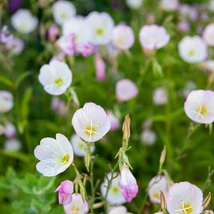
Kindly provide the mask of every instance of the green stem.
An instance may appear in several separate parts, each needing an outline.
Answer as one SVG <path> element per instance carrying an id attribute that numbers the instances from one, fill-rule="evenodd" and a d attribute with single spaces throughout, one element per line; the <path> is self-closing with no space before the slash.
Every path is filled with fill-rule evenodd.
<path id="1" fill-rule="evenodd" d="M 92 197 L 90 203 L 90 208 L 91 214 L 95 213 L 94 212 L 93 203 L 94 205 L 95 199 L 95 194 L 94 183 L 93 172 L 94 160 L 92 160 L 93 157 L 92 157 L 90 163 L 90 179 L 91 191 L 91 195 Z"/>
<path id="2" fill-rule="evenodd" d="M 203 192 L 208 188 L 211 182 L 211 178 L 214 173 L 214 169 L 210 172 L 209 170 L 208 175 L 208 176 L 202 188 Z"/>

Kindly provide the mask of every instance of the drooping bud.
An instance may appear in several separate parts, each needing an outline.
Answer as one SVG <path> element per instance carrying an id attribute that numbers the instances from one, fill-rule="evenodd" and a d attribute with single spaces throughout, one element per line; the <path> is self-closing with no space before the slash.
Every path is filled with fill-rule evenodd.
<path id="1" fill-rule="evenodd" d="M 166 210 L 167 206 L 165 197 L 162 191 L 160 191 L 160 202 L 161 208 L 162 210 Z"/>
<path id="2" fill-rule="evenodd" d="M 209 204 L 211 200 L 211 194 L 210 191 L 205 199 L 204 198 L 203 205 L 204 210 Z"/>

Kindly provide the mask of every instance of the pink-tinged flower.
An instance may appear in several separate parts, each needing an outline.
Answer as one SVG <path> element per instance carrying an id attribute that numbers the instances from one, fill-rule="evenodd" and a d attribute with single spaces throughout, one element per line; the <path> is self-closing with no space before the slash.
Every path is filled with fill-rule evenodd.
<path id="1" fill-rule="evenodd" d="M 114 115 L 112 111 L 108 110 L 110 111 L 107 111 L 107 114 L 110 120 L 111 126 L 111 130 L 117 130 L 120 126 L 120 122 L 118 118 Z"/>
<path id="2" fill-rule="evenodd" d="M 60 99 L 57 97 L 53 97 L 51 105 L 51 109 L 53 110 L 58 114 L 63 117 L 64 115 L 65 117 L 68 111 L 68 108 L 64 101 Z"/>
<path id="3" fill-rule="evenodd" d="M 178 46 L 179 54 L 182 59 L 186 62 L 191 63 L 196 63 L 204 61 L 207 58 L 208 52 L 206 43 L 198 36 L 192 36 L 194 37 L 186 36 L 179 42 Z"/>
<path id="4" fill-rule="evenodd" d="M 214 120 L 214 107 L 213 109 L 214 103 L 214 92 L 209 90 L 195 90 L 191 92 L 190 92 L 184 104 L 184 110 L 187 116 L 192 120 L 198 123 L 209 124 L 213 122 Z"/>
<path id="5" fill-rule="evenodd" d="M 178 9 L 179 5 L 179 0 L 161 0 L 160 3 L 161 9 L 165 10 L 166 11 L 174 11 Z"/>
<path id="6" fill-rule="evenodd" d="M 0 135 L 3 135 L 4 133 L 5 127 L 4 126 L 0 124 Z"/>
<path id="7" fill-rule="evenodd" d="M 162 87 L 158 87 L 158 89 L 157 87 L 153 94 L 153 100 L 154 104 L 159 105 L 163 105 L 167 103 L 168 101 L 168 94 L 166 89 Z"/>
<path id="8" fill-rule="evenodd" d="M 24 49 L 24 44 L 23 40 L 15 38 L 11 38 L 6 44 L 6 48 L 9 50 L 11 55 L 19 55 Z"/>
<path id="9" fill-rule="evenodd" d="M 16 131 L 17 133 L 16 128 L 12 123 L 6 123 L 5 127 L 4 128 L 4 134 L 7 138 L 11 138 L 10 139 L 15 137 L 16 135 Z"/>
<path id="10" fill-rule="evenodd" d="M 14 104 L 13 101 L 13 96 L 10 92 L 2 90 L 0 90 L 0 114 L 2 113 L 6 113 L 10 111 L 12 108 Z"/>
<path id="11" fill-rule="evenodd" d="M 141 134 L 140 139 L 142 144 L 145 145 L 153 145 L 155 142 L 157 137 L 155 132 L 149 129 L 145 129 Z"/>
<path id="12" fill-rule="evenodd" d="M 85 156 L 86 143 L 79 138 L 75 133 L 73 136 L 72 134 L 71 141 L 70 139 L 73 149 L 75 155 L 78 156 L 82 157 Z M 95 149 L 95 148 L 94 144 L 92 147 L 91 145 L 91 153 L 93 153 Z"/>
<path id="13" fill-rule="evenodd" d="M 0 43 L 5 44 L 13 38 L 13 34 L 12 36 L 8 30 L 8 28 L 5 24 L 0 31 Z"/>
<path id="14" fill-rule="evenodd" d="M 88 204 L 86 200 L 84 201 L 81 196 L 82 195 L 74 193 L 73 195 L 72 193 L 72 199 L 71 203 L 68 204 L 63 206 L 65 213 L 66 214 L 83 214 L 88 213 L 89 209 Z"/>
<path id="15" fill-rule="evenodd" d="M 185 213 L 192 214 L 199 214 L 202 212 L 203 208 L 203 194 L 201 190 L 196 186 L 188 182 L 179 182 L 181 183 L 176 183 L 170 187 L 166 200 L 167 202 L 167 209 L 169 213 L 170 214 L 181 214 Z"/>
<path id="16" fill-rule="evenodd" d="M 53 60 L 48 64 L 44 65 L 41 67 L 39 77 L 38 77 L 40 82 L 43 86 L 45 91 L 50 94 L 53 95 L 60 95 L 66 92 L 72 81 L 72 73 L 67 64 L 63 62 L 61 62 L 57 60 Z"/>
<path id="17" fill-rule="evenodd" d="M 103 59 L 100 54 L 96 54 L 95 57 L 94 64 L 95 62 L 96 76 L 97 80 L 102 81 L 104 81 L 106 77 L 106 65 Z"/>
<path id="18" fill-rule="evenodd" d="M 20 151 L 20 150 L 22 146 L 19 140 L 15 139 L 8 139 L 4 144 L 4 149 L 7 151 Z"/>
<path id="19" fill-rule="evenodd" d="M 55 18 L 56 23 L 61 25 L 64 22 L 70 18 L 76 15 L 76 9 L 72 3 L 68 1 L 60 0 L 61 1 L 57 1 L 53 4 L 52 8 L 53 14 L 54 20 Z"/>
<path id="20" fill-rule="evenodd" d="M 214 60 L 207 60 L 201 64 L 202 68 L 208 71 L 213 72 L 214 72 Z"/>
<path id="21" fill-rule="evenodd" d="M 128 212 L 125 206 L 117 206 L 115 207 L 111 207 L 108 212 L 108 214 L 132 214 Z"/>
<path id="22" fill-rule="evenodd" d="M 131 80 L 127 79 L 123 79 L 119 81 L 118 81 L 116 85 L 116 98 L 117 96 L 118 100 L 123 101 L 127 101 L 135 97 L 138 93 L 138 89 L 136 85 Z"/>
<path id="23" fill-rule="evenodd" d="M 87 142 L 94 142 L 100 140 L 110 129 L 110 121 L 106 113 L 102 107 L 91 102 L 90 103 L 86 103 L 83 107 L 75 112 L 72 119 L 72 124 L 74 128 L 77 135 L 81 138 Z"/>
<path id="24" fill-rule="evenodd" d="M 155 50 L 163 47 L 168 44 L 168 43 L 170 39 L 170 35 L 169 35 L 164 27 L 155 25 L 146 25 L 142 27 L 139 34 L 139 39 L 142 47 L 147 50 Z"/>
<path id="25" fill-rule="evenodd" d="M 151 201 L 154 203 L 160 203 L 160 191 L 161 193 L 161 190 L 166 198 L 169 189 L 169 185 L 165 177 L 165 176 L 158 175 L 158 176 L 153 177 L 150 181 L 148 187 L 148 192 L 150 200 Z"/>
<path id="26" fill-rule="evenodd" d="M 59 192 L 58 196 L 59 204 L 61 204 L 65 205 L 70 204 L 72 200 L 73 186 L 73 182 L 68 180 L 66 180 L 62 182 L 61 183 L 57 188 L 55 191 L 55 192 Z"/>
<path id="27" fill-rule="evenodd" d="M 58 47 L 67 55 L 69 56 L 73 56 L 74 55 L 76 50 L 74 49 L 76 49 L 75 42 L 75 35 L 73 34 L 68 34 L 70 35 L 63 36 L 58 39 L 57 42 Z"/>
<path id="28" fill-rule="evenodd" d="M 190 30 L 190 26 L 188 21 L 187 20 L 183 20 L 179 22 L 178 25 L 178 30 L 182 32 L 188 32 Z"/>
<path id="29" fill-rule="evenodd" d="M 130 168 L 126 165 L 124 165 L 121 170 L 120 175 L 120 179 L 118 183 L 118 187 L 119 186 L 124 197 L 127 202 L 129 202 L 134 198 L 135 198 L 138 192 L 138 186 L 135 178 L 129 169 Z"/>
<path id="30" fill-rule="evenodd" d="M 77 43 L 76 46 L 76 52 L 82 54 L 83 57 L 87 57 L 94 53 L 95 51 L 95 47 L 93 45 L 85 43 Z"/>
<path id="31" fill-rule="evenodd" d="M 89 26 L 90 30 L 89 42 L 94 45 L 104 45 L 108 44 L 111 40 L 113 31 L 114 23 L 113 19 L 112 18 L 109 14 L 104 12 L 101 13 L 94 11 L 90 13 L 86 18 L 87 25 Z"/>
<path id="32" fill-rule="evenodd" d="M 203 35 L 203 37 L 204 41 L 208 44 L 206 45 L 213 46 L 214 46 L 214 23 L 209 23 L 211 24 L 208 24 L 204 30 Z"/>
<path id="33" fill-rule="evenodd" d="M 137 9 L 141 8 L 142 4 L 143 4 L 143 0 L 126 0 L 126 3 L 129 8 L 133 9 Z"/>
<path id="34" fill-rule="evenodd" d="M 156 214 L 165 214 L 162 212 L 155 212 L 157 213 L 153 213 Z"/>
<path id="35" fill-rule="evenodd" d="M 114 177 L 117 175 L 116 171 L 113 175 L 114 179 L 112 180 L 110 188 L 108 192 L 107 198 L 106 198 L 109 203 L 113 205 L 115 204 L 116 205 L 124 204 L 127 201 L 123 198 L 125 197 L 122 195 L 121 189 L 118 184 L 119 180 L 120 180 L 120 176 Z M 103 197 L 105 197 L 107 189 L 108 183 L 109 182 L 106 177 L 101 185 L 101 193 Z M 107 176 L 109 180 L 111 177 L 111 173 L 108 173 Z"/>
<path id="36" fill-rule="evenodd" d="M 182 20 L 183 19 L 189 19 L 193 21 L 197 19 L 198 17 L 198 11 L 196 7 L 192 6 L 191 6 L 188 4 L 181 4 L 179 7 L 179 12 Z"/>
<path id="37" fill-rule="evenodd" d="M 54 41 L 56 40 L 58 35 L 59 35 L 59 30 L 57 26 L 57 25 L 54 24 L 50 26 L 48 30 L 48 32 L 49 40 L 53 42 Z"/>
<path id="38" fill-rule="evenodd" d="M 44 138 L 40 141 L 40 145 L 39 145 L 35 148 L 34 153 L 35 157 L 41 161 L 36 165 L 36 167 L 37 171 L 48 177 L 55 176 L 63 172 L 70 166 L 73 161 L 73 150 L 71 144 L 65 136 L 61 134 L 56 134 L 56 139 L 50 138 L 48 137 Z"/>
<path id="39" fill-rule="evenodd" d="M 133 29 L 129 26 L 122 24 L 114 27 L 113 32 L 112 42 L 115 47 L 121 50 L 126 50 L 132 47 L 134 43 L 135 38 L 134 35 Z"/>

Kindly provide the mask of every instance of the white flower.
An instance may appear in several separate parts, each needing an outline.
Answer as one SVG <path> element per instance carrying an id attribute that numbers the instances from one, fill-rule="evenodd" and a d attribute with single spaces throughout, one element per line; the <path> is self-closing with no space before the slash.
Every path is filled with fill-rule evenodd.
<path id="1" fill-rule="evenodd" d="M 145 129 L 141 134 L 140 139 L 142 144 L 145 145 L 153 145 L 155 142 L 157 137 L 155 132 L 149 129 Z"/>
<path id="2" fill-rule="evenodd" d="M 12 109 L 13 105 L 13 96 L 10 92 L 6 91 L 0 90 L 0 114 L 2 113 L 6 113 Z"/>
<path id="3" fill-rule="evenodd" d="M 142 47 L 147 50 L 155 50 L 163 47 L 168 43 L 170 39 L 170 35 L 169 35 L 164 27 L 155 25 L 146 25 L 142 27 L 139 33 L 139 39 Z"/>
<path id="4" fill-rule="evenodd" d="M 108 110 L 110 111 L 107 111 L 107 114 L 109 118 L 111 125 L 111 130 L 117 130 L 120 126 L 120 122 L 118 118 L 114 115 L 112 111 Z"/>
<path id="5" fill-rule="evenodd" d="M 90 28 L 90 32 L 89 41 L 94 45 L 105 45 L 109 43 L 111 41 L 113 32 L 114 22 L 112 18 L 109 14 L 104 12 L 100 13 L 93 11 L 95 12 L 91 12 L 86 18 L 86 21 L 89 28 Z"/>
<path id="6" fill-rule="evenodd" d="M 57 1 L 53 4 L 52 8 L 53 14 L 54 20 L 55 18 L 56 23 L 61 25 L 64 22 L 70 18 L 76 15 L 76 9 L 72 3 L 68 1 L 67 1 L 59 0 L 61 1 Z"/>
<path id="7" fill-rule="evenodd" d="M 126 3 L 129 8 L 134 9 L 138 9 L 142 6 L 143 2 L 143 0 L 126 0 Z"/>
<path id="8" fill-rule="evenodd" d="M 6 44 L 6 47 L 9 51 L 10 49 L 10 54 L 14 55 L 18 55 L 22 52 L 24 48 L 24 44 L 23 40 L 15 38 L 13 38 L 9 40 Z"/>
<path id="9" fill-rule="evenodd" d="M 94 142 L 100 140 L 110 129 L 110 121 L 106 113 L 102 107 L 91 102 L 92 103 L 87 103 L 81 108 L 74 113 L 72 120 L 72 124 L 74 128 L 77 135 L 81 138 L 87 142 Z"/>
<path id="10" fill-rule="evenodd" d="M 135 38 L 134 35 L 133 29 L 129 26 L 121 24 L 114 27 L 112 41 L 113 45 L 117 48 L 122 50 L 126 50 L 132 47 L 134 43 Z"/>
<path id="11" fill-rule="evenodd" d="M 15 30 L 16 30 L 21 33 L 28 34 L 32 32 L 38 25 L 38 21 L 37 17 L 36 17 L 32 15 L 30 10 L 26 9 L 18 9 L 16 13 L 12 15 L 11 19 L 11 23 Z"/>
<path id="12" fill-rule="evenodd" d="M 184 104 L 184 109 L 187 116 L 192 120 L 199 123 L 208 124 L 212 123 L 214 120 L 214 92 L 209 90 L 195 90 L 191 92 L 190 92 Z"/>
<path id="13" fill-rule="evenodd" d="M 4 135 L 8 138 L 14 138 L 16 135 L 16 127 L 11 123 L 6 123 L 5 127 L 4 128 Z"/>
<path id="14" fill-rule="evenodd" d="M 186 62 L 191 63 L 196 63 L 204 61 L 208 55 L 207 46 L 203 40 L 198 36 L 192 36 L 194 37 L 186 36 L 179 42 L 178 47 L 179 53 L 181 58 Z"/>
<path id="15" fill-rule="evenodd" d="M 207 60 L 205 61 L 201 64 L 203 69 L 208 70 L 206 71 L 214 72 L 214 60 Z"/>
<path id="16" fill-rule="evenodd" d="M 170 187 L 167 197 L 167 209 L 169 213 L 170 214 L 182 214 L 186 213 L 191 214 L 199 214 L 202 212 L 203 208 L 203 194 L 201 190 L 199 188 L 192 184 L 188 182 L 181 182 L 175 184 Z"/>
<path id="17" fill-rule="evenodd" d="M 108 212 L 108 214 L 132 214 L 128 212 L 127 211 L 127 210 L 125 206 L 117 206 L 115 207 L 111 207 Z"/>
<path id="18" fill-rule="evenodd" d="M 170 11 L 174 11 L 178 9 L 179 5 L 179 0 L 161 0 L 160 3 L 160 5 L 163 10 Z"/>
<path id="19" fill-rule="evenodd" d="M 211 24 L 208 24 L 204 30 L 203 35 L 203 37 L 204 41 L 208 44 L 206 45 L 213 46 L 214 46 L 214 23 L 209 23 Z"/>
<path id="20" fill-rule="evenodd" d="M 90 30 L 86 22 L 85 18 L 81 17 L 72 17 L 64 22 L 62 26 L 62 31 L 63 35 L 67 35 L 66 36 L 70 34 L 74 34 L 75 38 L 75 43 L 88 43 L 89 39 L 89 30 Z"/>
<path id="21" fill-rule="evenodd" d="M 56 134 L 56 140 L 48 137 L 44 138 L 40 141 L 40 145 L 37 146 L 34 151 L 34 154 L 40 161 L 36 166 L 37 171 L 48 177 L 55 176 L 63 172 L 70 166 L 73 161 L 73 150 L 71 144 L 65 136 L 61 134 Z"/>
<path id="22" fill-rule="evenodd" d="M 126 202 L 125 198 L 123 196 L 119 186 L 118 185 L 119 179 L 120 181 L 120 176 L 118 176 L 112 180 L 111 186 L 108 193 L 107 197 L 107 201 L 111 204 L 118 204 L 116 205 L 122 204 Z M 103 197 L 105 197 L 108 183 L 108 181 L 105 177 L 104 181 L 101 186 L 101 193 Z M 111 173 L 108 173 L 107 176 L 109 180 L 111 177 Z M 114 173 L 113 176 L 115 177 L 117 174 L 118 173 Z"/>
<path id="23" fill-rule="evenodd" d="M 163 105 L 167 103 L 168 101 L 168 97 L 166 89 L 162 87 L 157 87 L 159 88 L 156 88 L 153 94 L 153 100 L 154 104 L 159 105 Z"/>
<path id="24" fill-rule="evenodd" d="M 63 206 L 64 210 L 66 214 L 83 214 L 88 213 L 89 210 L 87 201 L 83 201 L 83 200 L 80 194 L 78 194 L 74 193 L 73 195 L 72 193 L 72 200 L 70 204 L 64 205 Z"/>
<path id="25" fill-rule="evenodd" d="M 5 142 L 4 147 L 4 149 L 7 151 L 20 151 L 20 150 L 22 146 L 20 142 L 21 141 L 19 141 L 16 139 L 9 139 Z"/>
<path id="26" fill-rule="evenodd" d="M 44 90 L 50 94 L 53 95 L 60 95 L 64 93 L 70 85 L 72 81 L 72 73 L 68 66 L 64 62 L 56 61 L 58 60 L 54 60 L 50 62 L 49 65 L 43 65 L 40 70 L 39 79 L 40 83 L 44 86 Z"/>
<path id="27" fill-rule="evenodd" d="M 73 147 L 74 154 L 77 156 L 84 156 L 85 154 L 86 143 L 79 138 L 75 133 L 71 138 L 71 143 Z M 91 152 L 94 152 L 95 148 L 94 144 L 91 148 Z"/>
<path id="28" fill-rule="evenodd" d="M 150 200 L 155 203 L 160 203 L 160 192 L 162 191 L 165 197 L 166 197 L 168 192 L 169 186 L 169 184 L 168 184 L 166 179 L 165 176 L 158 175 L 158 176 L 153 177 L 150 181 L 148 187 L 148 192 Z"/>

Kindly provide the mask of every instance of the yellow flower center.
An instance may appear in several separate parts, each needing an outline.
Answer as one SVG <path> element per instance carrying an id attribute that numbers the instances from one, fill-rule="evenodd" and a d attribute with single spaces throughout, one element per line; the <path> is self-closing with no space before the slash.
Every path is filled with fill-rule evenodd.
<path id="1" fill-rule="evenodd" d="M 192 206 L 188 203 L 183 203 L 182 208 L 178 210 L 175 211 L 178 212 L 182 211 L 183 213 L 184 214 L 191 214 L 193 211 Z"/>
<path id="2" fill-rule="evenodd" d="M 63 12 L 60 14 L 61 19 L 62 18 L 63 19 L 67 18 L 67 14 Z"/>
<path id="3" fill-rule="evenodd" d="M 90 126 L 89 124 L 85 129 L 82 130 L 86 132 L 85 133 L 91 137 L 91 136 L 95 134 L 99 135 L 99 133 L 97 133 L 95 128 L 92 124 L 92 122 Z"/>
<path id="4" fill-rule="evenodd" d="M 118 193 L 119 192 L 119 188 L 115 186 L 113 187 L 112 188 L 112 192 L 114 193 Z"/>
<path id="5" fill-rule="evenodd" d="M 195 50 L 189 50 L 188 55 L 191 57 L 195 55 Z"/>
<path id="6" fill-rule="evenodd" d="M 197 110 L 197 118 L 200 117 L 204 118 L 205 114 L 206 116 L 207 111 L 206 107 L 202 105 L 203 106 L 200 106 Z"/>
<path id="7" fill-rule="evenodd" d="M 160 198 L 160 194 L 156 192 L 153 194 L 153 197 L 159 199 Z"/>
<path id="8" fill-rule="evenodd" d="M 73 205 L 75 206 L 72 206 L 70 211 L 71 211 L 72 214 L 78 214 L 80 210 L 80 207 Z"/>
<path id="9" fill-rule="evenodd" d="M 59 78 L 55 80 L 55 84 L 59 87 L 63 85 L 63 79 L 61 78 Z"/>
<path id="10" fill-rule="evenodd" d="M 104 31 L 102 28 L 98 28 L 97 30 L 96 28 L 96 34 L 99 35 L 103 35 Z"/>
<path id="11" fill-rule="evenodd" d="M 61 161 L 60 162 L 62 165 L 67 163 L 68 162 L 70 157 L 69 154 L 65 154 L 61 157 Z"/>

